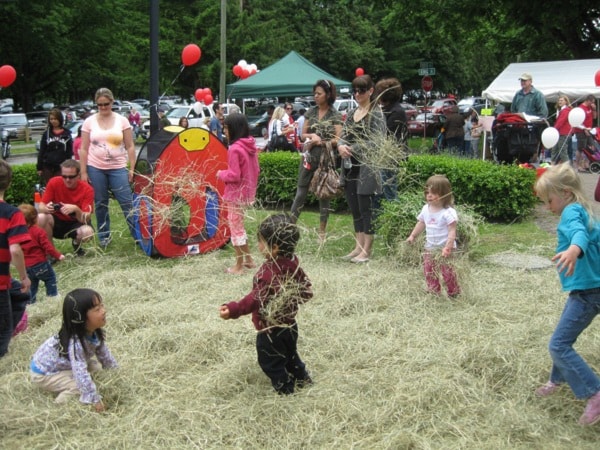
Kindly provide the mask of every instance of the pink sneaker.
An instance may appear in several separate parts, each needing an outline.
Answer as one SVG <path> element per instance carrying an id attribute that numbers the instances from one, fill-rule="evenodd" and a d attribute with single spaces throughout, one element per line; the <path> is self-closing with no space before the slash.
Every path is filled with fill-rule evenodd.
<path id="1" fill-rule="evenodd" d="M 596 393 L 596 394 L 589 398 L 583 413 L 579 420 L 579 424 L 585 426 L 593 425 L 600 421 L 600 392 Z"/>
<path id="2" fill-rule="evenodd" d="M 546 397 L 551 395 L 559 389 L 560 385 L 549 381 L 548 382 L 537 389 L 535 391 L 535 395 L 539 397 Z"/>

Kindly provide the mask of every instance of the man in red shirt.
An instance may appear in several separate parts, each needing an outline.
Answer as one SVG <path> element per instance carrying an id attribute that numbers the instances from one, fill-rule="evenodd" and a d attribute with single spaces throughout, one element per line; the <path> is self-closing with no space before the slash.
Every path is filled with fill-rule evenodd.
<path id="1" fill-rule="evenodd" d="M 593 138 L 589 132 L 593 125 L 594 118 L 596 117 L 596 112 L 595 97 L 592 95 L 588 95 L 585 99 L 579 106 L 585 113 L 585 118 L 582 124 L 582 128 L 574 128 L 573 130 L 577 139 L 576 168 L 581 171 L 588 171 L 589 162 L 587 161 L 581 150 L 587 146 L 593 146 Z"/>
<path id="2" fill-rule="evenodd" d="M 66 239 L 70 237 L 75 254 L 82 257 L 85 253 L 81 244 L 92 239 L 95 231 L 91 225 L 91 215 L 93 211 L 94 199 L 94 191 L 90 184 L 80 181 L 80 165 L 78 161 L 68 159 L 61 164 L 61 176 L 51 178 L 46 187 L 39 208 L 38 225 L 45 230 L 49 238 Z"/>

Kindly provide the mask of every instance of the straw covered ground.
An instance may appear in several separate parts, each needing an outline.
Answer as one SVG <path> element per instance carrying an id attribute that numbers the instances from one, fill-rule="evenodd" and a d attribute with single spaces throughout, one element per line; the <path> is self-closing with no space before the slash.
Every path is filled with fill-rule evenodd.
<path id="1" fill-rule="evenodd" d="M 91 252 L 81 260 L 70 260 L 57 266 L 61 294 L 79 286 L 99 290 L 108 308 L 107 341 L 121 368 L 100 373 L 95 378 L 109 410 L 99 414 L 75 401 L 63 406 L 55 404 L 53 395 L 35 390 L 29 382 L 28 363 L 36 348 L 60 327 L 60 304 L 41 298 L 29 308 L 30 329 L 12 341 L 9 354 L 0 361 L 0 447 L 10 449 L 85 448 L 89 449 L 216 448 L 263 449 L 312 448 L 441 449 L 524 449 L 597 448 L 600 427 L 582 428 L 576 424 L 584 406 L 566 387 L 550 399 L 536 399 L 532 391 L 547 379 L 550 363 L 546 345 L 565 301 L 553 269 L 528 270 L 489 263 L 484 259 L 459 262 L 464 293 L 457 301 L 425 295 L 421 269 L 385 257 L 381 248 L 369 264 L 356 265 L 339 260 L 352 246 L 348 216 L 333 214 L 326 244 L 318 247 L 314 213 L 300 217 L 304 227 L 298 252 L 314 286 L 315 298 L 302 306 L 298 318 L 300 333 L 299 350 L 316 383 L 291 396 L 277 396 L 256 362 L 255 335 L 249 316 L 232 322 L 219 319 L 218 306 L 224 302 L 238 299 L 250 290 L 252 272 L 236 278 L 222 271 L 234 258 L 230 248 L 210 254 L 173 260 L 157 260 L 146 257 L 126 239 L 116 239 L 106 253 Z M 593 324 L 581 338 L 577 347 L 589 363 L 600 369 L 598 324 Z M 540 230 L 547 245 L 525 250 L 547 258 L 554 244 L 554 235 Z M 255 211 L 252 228 L 265 211 Z"/>

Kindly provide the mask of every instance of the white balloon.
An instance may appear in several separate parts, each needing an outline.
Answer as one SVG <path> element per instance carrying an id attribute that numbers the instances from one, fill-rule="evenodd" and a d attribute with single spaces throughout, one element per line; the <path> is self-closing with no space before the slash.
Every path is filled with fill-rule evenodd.
<path id="1" fill-rule="evenodd" d="M 202 103 L 198 101 L 196 101 L 193 106 L 193 108 L 196 114 L 200 115 L 202 111 Z"/>
<path id="2" fill-rule="evenodd" d="M 257 65 L 253 63 L 253 64 L 248 65 L 248 69 L 251 71 L 257 71 Z"/>
<path id="3" fill-rule="evenodd" d="M 577 107 L 572 109 L 569 113 L 568 118 L 569 124 L 573 127 L 580 127 L 585 119 L 585 111 L 581 108 Z"/>
<path id="4" fill-rule="evenodd" d="M 248 64 L 246 60 L 242 59 L 240 61 L 239 59 L 238 65 L 243 68 L 246 68 Z"/>
<path id="5" fill-rule="evenodd" d="M 559 133 L 557 129 L 553 127 L 548 127 L 542 132 L 541 139 L 543 144 L 546 149 L 550 149 L 554 147 L 558 143 L 559 137 Z"/>

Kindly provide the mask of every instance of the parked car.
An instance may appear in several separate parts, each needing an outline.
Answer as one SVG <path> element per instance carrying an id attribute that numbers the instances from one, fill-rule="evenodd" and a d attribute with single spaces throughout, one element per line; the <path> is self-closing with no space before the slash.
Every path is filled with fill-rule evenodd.
<path id="1" fill-rule="evenodd" d="M 419 113 L 417 107 L 409 103 L 401 103 L 402 108 L 406 111 L 407 120 L 414 120 Z"/>
<path id="2" fill-rule="evenodd" d="M 140 98 L 130 101 L 132 102 L 130 103 L 134 103 L 139 105 L 143 108 L 147 109 L 150 105 L 150 101 L 146 99 Z"/>
<path id="3" fill-rule="evenodd" d="M 197 127 L 207 129 L 209 127 L 205 124 L 205 120 L 214 117 L 214 112 L 211 106 L 203 105 L 198 114 L 195 110 L 193 105 L 179 105 L 170 109 L 166 114 L 166 116 L 171 124 L 172 125 L 178 125 L 180 117 L 187 117 L 189 125 L 189 127 Z M 146 120 L 142 125 L 141 135 L 145 140 L 150 136 L 150 120 Z"/>
<path id="4" fill-rule="evenodd" d="M 348 112 L 358 106 L 357 102 L 351 98 L 346 99 L 336 99 L 332 107 L 341 113 L 343 121 L 345 121 L 347 116 Z"/>
<path id="5" fill-rule="evenodd" d="M 436 114 L 449 114 L 454 106 L 458 105 L 457 104 L 456 100 L 451 98 L 442 98 L 444 99 L 430 100 L 429 103 L 423 108 L 422 108 L 421 112 L 426 112 Z"/>
<path id="6" fill-rule="evenodd" d="M 474 109 L 479 115 L 484 107 L 486 102 L 484 98 L 480 97 L 468 97 L 463 99 L 458 102 L 459 112 L 463 114 L 469 113 L 470 109 Z"/>
<path id="7" fill-rule="evenodd" d="M 28 121 L 28 125 L 32 133 L 41 133 L 47 128 L 48 124 L 48 112 L 27 112 L 26 115 Z"/>
<path id="8" fill-rule="evenodd" d="M 249 120 L 250 134 L 255 137 L 263 137 L 263 129 L 268 129 L 269 118 L 268 113 L 264 112 L 260 117 Z"/>
<path id="9" fill-rule="evenodd" d="M 23 113 L 10 113 L 8 114 L 0 114 L 0 127 L 9 131 L 10 137 L 19 140 L 24 140 L 28 126 L 28 121 L 26 115 Z"/>
<path id="10" fill-rule="evenodd" d="M 434 137 L 438 135 L 445 121 L 445 115 L 437 114 L 422 113 L 417 115 L 414 120 L 409 120 L 407 124 L 408 130 L 411 137 L 416 136 L 421 136 Z M 423 132 L 425 127 L 425 133 Z"/>

